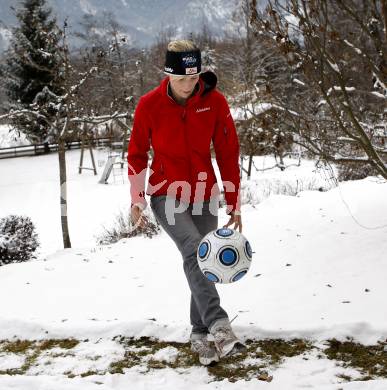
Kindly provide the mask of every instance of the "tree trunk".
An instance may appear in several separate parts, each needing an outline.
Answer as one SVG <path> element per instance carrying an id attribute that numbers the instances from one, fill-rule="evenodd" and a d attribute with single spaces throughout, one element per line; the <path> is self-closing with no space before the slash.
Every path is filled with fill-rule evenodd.
<path id="1" fill-rule="evenodd" d="M 60 197 L 61 217 L 61 221 L 63 242 L 64 248 L 71 248 L 71 244 L 70 239 L 68 226 L 67 209 L 67 186 L 66 171 L 65 148 L 65 143 L 63 139 L 59 138 L 58 143 L 59 168 L 60 170 Z"/>
<path id="2" fill-rule="evenodd" d="M 285 166 L 283 158 L 283 154 L 282 150 L 278 152 L 278 154 L 280 161 L 280 170 L 283 171 L 285 170 Z"/>
<path id="3" fill-rule="evenodd" d="M 46 141 L 44 143 L 44 153 L 48 154 L 49 153 L 50 153 L 49 143 L 50 142 Z"/>
<path id="4" fill-rule="evenodd" d="M 247 179 L 250 180 L 251 176 L 252 167 L 253 159 L 253 155 L 250 155 L 249 158 L 248 172 L 247 177 L 248 175 Z"/>

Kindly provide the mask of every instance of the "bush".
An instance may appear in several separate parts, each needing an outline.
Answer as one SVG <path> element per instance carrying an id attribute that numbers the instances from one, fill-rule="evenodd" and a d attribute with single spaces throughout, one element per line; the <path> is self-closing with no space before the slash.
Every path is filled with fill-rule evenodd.
<path id="1" fill-rule="evenodd" d="M 317 176 L 315 177 L 304 177 L 294 178 L 286 176 L 280 179 L 276 178 L 266 178 L 251 180 L 242 180 L 241 185 L 241 204 L 257 205 L 272 195 L 296 196 L 303 191 L 315 191 L 324 192 L 334 187 L 334 184 Z"/>
<path id="2" fill-rule="evenodd" d="M 37 234 L 35 232 L 35 227 L 30 218 L 28 217 L 13 215 L 8 216 L 0 219 L 0 266 L 6 264 L 17 262 L 24 262 L 36 257 L 33 254 L 39 245 Z"/>
<path id="3" fill-rule="evenodd" d="M 131 222 L 130 212 L 126 212 L 120 211 L 114 220 L 113 225 L 109 228 L 103 227 L 104 231 L 96 237 L 98 245 L 103 245 L 115 243 L 119 241 L 120 239 L 133 237 L 141 235 L 151 238 L 161 232 L 159 224 L 152 215 L 150 215 L 145 209 L 144 214 L 148 219 L 149 223 L 145 228 L 136 227 L 135 229 Z"/>
<path id="4" fill-rule="evenodd" d="M 365 178 L 369 176 L 377 176 L 379 173 L 370 164 L 364 163 L 347 163 L 338 165 L 338 181 L 360 180 Z"/>

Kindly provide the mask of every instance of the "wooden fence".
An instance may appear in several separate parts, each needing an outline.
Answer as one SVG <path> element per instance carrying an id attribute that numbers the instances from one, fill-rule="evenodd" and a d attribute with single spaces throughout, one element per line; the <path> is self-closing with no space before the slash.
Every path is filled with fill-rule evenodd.
<path id="1" fill-rule="evenodd" d="M 46 154 L 50 152 L 56 152 L 58 149 L 58 143 L 46 144 L 40 144 L 28 145 L 0 148 L 0 159 L 30 156 Z M 94 138 L 90 141 L 94 147 L 99 147 L 103 146 L 108 147 L 115 149 L 122 149 L 122 141 L 113 141 L 112 138 L 106 137 L 100 137 L 98 138 Z M 81 149 L 81 140 L 78 141 L 66 142 L 66 146 L 67 150 L 77 149 Z"/>

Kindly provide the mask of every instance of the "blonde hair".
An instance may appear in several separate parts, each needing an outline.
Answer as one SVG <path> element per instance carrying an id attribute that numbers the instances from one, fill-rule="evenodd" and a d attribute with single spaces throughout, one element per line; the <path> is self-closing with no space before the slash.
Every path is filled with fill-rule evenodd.
<path id="1" fill-rule="evenodd" d="M 168 51 L 178 52 L 182 52 L 187 51 L 198 49 L 194 42 L 190 40 L 176 40 L 170 42 L 167 47 Z"/>

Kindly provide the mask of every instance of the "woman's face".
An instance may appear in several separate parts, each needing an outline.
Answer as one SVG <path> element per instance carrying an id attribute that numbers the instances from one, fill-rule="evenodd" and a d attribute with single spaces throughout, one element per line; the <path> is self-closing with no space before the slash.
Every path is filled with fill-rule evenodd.
<path id="1" fill-rule="evenodd" d="M 199 75 L 194 75 L 192 76 L 171 76 L 169 77 L 170 81 L 170 84 L 173 92 L 177 97 L 182 99 L 186 99 L 190 96 L 194 89 L 196 84 L 197 83 L 199 79 Z"/>

